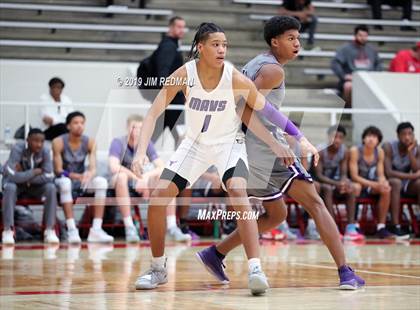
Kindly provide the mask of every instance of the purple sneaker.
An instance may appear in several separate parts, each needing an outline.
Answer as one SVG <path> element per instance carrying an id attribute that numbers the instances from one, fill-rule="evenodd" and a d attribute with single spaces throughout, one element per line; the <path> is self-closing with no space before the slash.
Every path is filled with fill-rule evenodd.
<path id="1" fill-rule="evenodd" d="M 339 289 L 344 290 L 355 290 L 364 286 L 365 285 L 365 281 L 363 279 L 356 275 L 352 268 L 346 265 L 342 266 L 338 270 L 340 281 Z"/>
<path id="2" fill-rule="evenodd" d="M 197 259 L 202 263 L 209 273 L 213 275 L 219 281 L 223 284 L 228 284 L 229 280 L 224 272 L 225 265 L 224 265 L 222 260 L 218 257 L 216 253 L 216 249 L 215 245 L 214 245 L 196 253 Z"/>

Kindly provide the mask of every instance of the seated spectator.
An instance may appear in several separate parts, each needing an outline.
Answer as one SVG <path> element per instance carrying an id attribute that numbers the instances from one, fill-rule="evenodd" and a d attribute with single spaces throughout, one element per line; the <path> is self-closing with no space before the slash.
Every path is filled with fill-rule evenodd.
<path id="1" fill-rule="evenodd" d="M 127 120 L 127 135 L 118 138 L 114 138 L 109 149 L 109 168 L 112 174 L 111 183 L 115 189 L 117 201 L 122 215 L 125 228 L 126 242 L 139 242 L 140 240 L 131 216 L 130 201 L 130 196 L 148 196 L 148 188 L 154 187 L 164 167 L 164 163 L 159 157 L 152 142 L 150 142 L 147 151 L 148 161 L 153 164 L 153 168 L 143 174 L 141 178 L 137 177 L 131 170 L 132 161 L 136 151 L 141 127 L 143 122 L 143 117 L 139 115 L 130 115 Z"/>
<path id="2" fill-rule="evenodd" d="M 27 139 L 27 145 L 24 141 L 18 142 L 13 146 L 9 157 L 4 167 L 2 208 L 4 229 L 2 233 L 2 240 L 3 244 L 14 244 L 14 210 L 17 199 L 28 198 L 40 200 L 44 199 L 46 229 L 44 231 L 44 242 L 49 243 L 59 243 L 54 228 L 56 217 L 56 210 L 57 202 L 56 189 L 52 179 L 54 178 L 50 150 L 44 144 L 45 137 L 43 132 L 39 129 L 35 128 L 30 130 Z"/>
<path id="3" fill-rule="evenodd" d="M 382 12 L 381 5 L 386 4 L 394 7 L 401 6 L 403 11 L 402 18 L 403 21 L 407 21 L 411 20 L 412 12 L 412 0 L 368 0 L 367 2 L 371 5 L 372 15 L 372 19 L 382 19 Z M 416 31 L 416 29 L 410 26 L 406 25 L 399 28 L 403 31 Z M 375 29 L 379 30 L 383 30 L 383 27 L 380 25 L 375 25 Z"/>
<path id="4" fill-rule="evenodd" d="M 330 214 L 334 217 L 333 202 L 334 197 L 345 201 L 347 209 L 347 214 L 348 224 L 345 231 L 344 240 L 355 241 L 364 239 L 363 235 L 359 233 L 355 222 L 356 198 L 361 193 L 361 188 L 360 184 L 351 182 L 347 176 L 348 159 L 349 155 L 346 147 L 344 141 L 346 135 L 346 131 L 344 127 L 340 125 L 330 127 L 327 132 L 328 134 L 329 144 L 320 146 L 320 158 L 318 164 L 314 169 L 316 178 L 320 183 L 320 193 Z"/>
<path id="5" fill-rule="evenodd" d="M 346 103 L 346 107 L 351 107 L 352 77 L 352 73 L 356 71 L 381 71 L 381 62 L 376 50 L 368 44 L 368 28 L 364 25 L 355 26 L 354 33 L 354 41 L 348 43 L 337 49 L 336 54 L 331 63 L 331 68 L 335 74 L 339 79 L 339 83 L 338 88 L 342 95 L 342 96 Z"/>
<path id="6" fill-rule="evenodd" d="M 412 49 L 404 50 L 399 51 L 392 60 L 390 64 L 389 71 L 393 72 L 410 73 L 420 73 L 420 40 Z"/>
<path id="7" fill-rule="evenodd" d="M 285 15 L 292 16 L 298 19 L 301 23 L 301 31 L 303 32 L 308 29 L 308 35 L 309 35 L 306 48 L 309 49 L 314 49 L 314 35 L 316 30 L 317 24 L 317 18 L 315 15 L 315 9 L 310 0 L 284 0 L 282 6 L 279 11 L 279 15 Z"/>
<path id="8" fill-rule="evenodd" d="M 379 197 L 378 204 L 378 215 L 377 234 L 380 239 L 392 239 L 396 237 L 385 228 L 386 218 L 390 205 L 390 198 L 391 188 L 385 177 L 384 170 L 384 153 L 382 148 L 378 147 L 382 140 L 382 134 L 380 130 L 374 126 L 370 126 L 363 131 L 362 138 L 363 144 L 358 146 L 353 146 L 350 151 L 349 167 L 351 179 L 362 187 L 362 197 L 367 197 L 373 195 Z"/>
<path id="9" fill-rule="evenodd" d="M 406 196 L 411 196 L 416 197 L 420 206 L 420 152 L 414 134 L 414 128 L 412 124 L 408 122 L 403 122 L 398 125 L 397 130 L 398 139 L 387 143 L 383 147 L 385 154 L 385 171 L 392 189 L 391 194 L 391 206 L 392 222 L 393 226 L 391 231 L 401 238 L 409 238 L 409 235 L 404 233 L 401 229 L 399 220 L 400 208 L 400 201 L 401 195 Z"/>
<path id="10" fill-rule="evenodd" d="M 54 170 L 57 176 L 56 183 L 60 196 L 60 201 L 63 207 L 68 231 L 68 239 L 69 243 L 80 243 L 81 241 L 75 222 L 73 212 L 73 199 L 87 192 L 94 192 L 95 200 L 94 215 L 93 224 L 88 236 L 88 242 L 113 242 L 113 237 L 107 234 L 102 228 L 102 223 L 107 187 L 107 182 L 105 178 L 96 175 L 96 144 L 94 140 L 83 134 L 85 127 L 85 117 L 83 113 L 76 111 L 67 115 L 66 119 L 66 123 L 69 133 L 60 136 L 54 139 L 52 144 L 54 163 Z M 87 171 L 85 168 L 85 160 L 87 156 L 89 159 L 89 165 Z"/>
<path id="11" fill-rule="evenodd" d="M 57 77 L 53 77 L 49 82 L 49 94 L 45 94 L 41 96 L 41 101 L 45 104 L 41 111 L 42 120 L 47 128 L 44 132 L 47 140 L 52 140 L 56 137 L 67 132 L 65 121 L 67 115 L 74 110 L 70 98 L 63 94 L 62 93 L 65 85 L 63 81 Z"/>

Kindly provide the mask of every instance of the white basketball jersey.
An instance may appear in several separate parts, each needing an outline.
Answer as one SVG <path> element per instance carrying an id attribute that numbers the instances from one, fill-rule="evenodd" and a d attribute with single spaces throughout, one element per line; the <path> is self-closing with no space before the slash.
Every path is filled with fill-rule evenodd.
<path id="1" fill-rule="evenodd" d="M 197 72 L 196 61 L 192 60 L 185 64 L 187 72 L 188 84 L 187 88 L 185 114 L 186 118 L 186 136 L 191 139 L 199 143 L 208 144 L 233 143 L 238 134 L 244 134 L 240 131 L 241 125 L 241 121 L 236 112 L 236 106 L 232 84 L 232 79 L 233 65 L 227 62 L 224 62 L 223 74 L 216 88 L 209 92 L 203 89 Z"/>

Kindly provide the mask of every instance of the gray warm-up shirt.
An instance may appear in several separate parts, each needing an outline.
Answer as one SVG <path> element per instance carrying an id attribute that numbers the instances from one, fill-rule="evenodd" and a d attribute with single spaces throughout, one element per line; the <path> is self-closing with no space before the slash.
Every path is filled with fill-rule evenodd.
<path id="1" fill-rule="evenodd" d="M 10 182 L 18 184 L 37 185 L 41 185 L 50 182 L 54 179 L 52 160 L 50 151 L 45 145 L 40 153 L 33 153 L 26 147 L 26 143 L 22 141 L 15 144 L 12 149 L 8 159 L 3 168 L 3 184 Z M 44 172 L 39 175 L 34 175 L 34 169 L 41 168 Z M 16 167 L 19 164 L 23 170 L 17 171 Z"/>

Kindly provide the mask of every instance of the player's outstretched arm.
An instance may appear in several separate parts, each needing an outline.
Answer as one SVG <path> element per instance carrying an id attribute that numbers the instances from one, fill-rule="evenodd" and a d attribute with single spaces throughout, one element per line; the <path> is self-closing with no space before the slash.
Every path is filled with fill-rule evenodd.
<path id="1" fill-rule="evenodd" d="M 177 84 L 164 85 L 156 97 L 143 122 L 136 154 L 132 164 L 132 169 L 134 173 L 140 177 L 142 172 L 142 168 L 146 155 L 146 151 L 155 128 L 157 118 L 162 114 L 178 92 L 183 90 L 185 93 L 185 87 L 184 83 L 175 83 Z M 183 81 L 187 79 L 187 72 L 185 66 L 182 66 L 171 75 L 168 80 L 179 81 Z"/>

